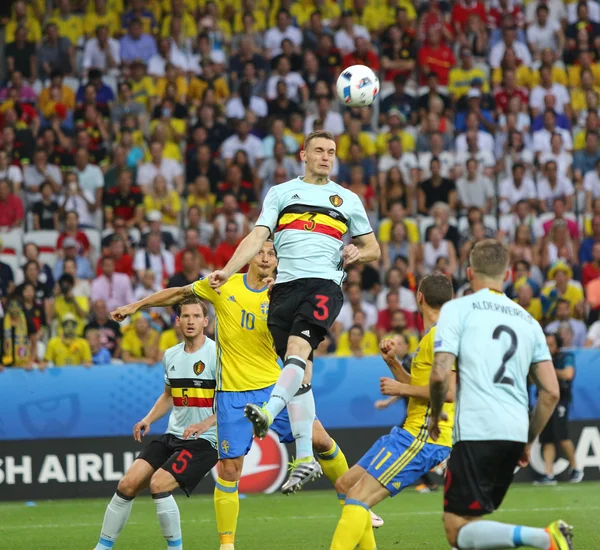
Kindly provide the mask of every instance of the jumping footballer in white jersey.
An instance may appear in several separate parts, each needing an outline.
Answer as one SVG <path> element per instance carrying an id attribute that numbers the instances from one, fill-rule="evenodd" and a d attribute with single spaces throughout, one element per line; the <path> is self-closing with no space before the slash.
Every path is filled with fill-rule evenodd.
<path id="1" fill-rule="evenodd" d="M 216 343 L 204 335 L 204 330 L 208 323 L 207 307 L 197 296 L 182 301 L 176 323 L 182 331 L 184 341 L 170 348 L 165 352 L 163 360 L 165 386 L 163 392 L 147 415 L 133 427 L 134 439 L 139 442 L 149 431 L 151 424 L 170 412 L 167 432 L 145 446 L 118 485 L 117 490 L 106 510 L 100 538 L 95 550 L 111 549 L 128 519 L 134 499 L 148 484 L 157 510 L 158 520 L 169 550 L 182 550 L 182 536 L 179 510 L 171 492 L 179 486 L 188 496 L 217 462 L 215 419 L 213 412 L 213 404 L 216 385 Z M 183 434 L 188 425 L 202 422 L 206 428 L 197 440 L 183 440 Z"/>
<path id="2" fill-rule="evenodd" d="M 267 403 L 262 407 L 250 402 L 245 409 L 245 414 L 252 423 L 256 437 L 264 437 L 277 415 L 289 404 L 288 411 L 297 452 L 290 476 L 281 489 L 286 494 L 297 491 L 304 483 L 321 475 L 321 468 L 313 456 L 312 427 L 315 416 L 315 404 L 310 383 L 313 353 L 337 317 L 343 304 L 343 295 L 340 287 L 345 277 L 344 266 L 355 263 L 368 263 L 379 259 L 380 251 L 363 204 L 357 195 L 329 179 L 336 153 L 336 143 L 329 132 L 318 131 L 308 135 L 300 155 L 306 166 L 306 175 L 273 187 L 266 196 L 262 211 L 253 230 L 240 244 L 225 268 L 209 275 L 210 286 L 217 289 L 254 257 L 272 233 L 279 264 L 276 281 L 272 290 L 268 316 L 268 325 L 278 354 L 284 362 L 284 367 Z M 354 242 L 344 246 L 344 238 L 348 232 Z"/>
<path id="3" fill-rule="evenodd" d="M 547 423 L 559 399 L 559 386 L 544 333 L 540 325 L 527 311 L 504 295 L 501 288 L 510 275 L 508 250 L 496 240 L 483 240 L 474 247 L 470 255 L 470 266 L 466 272 L 475 293 L 446 303 L 442 308 L 436 330 L 434 366 L 430 378 L 431 414 L 429 427 L 432 439 L 436 439 L 440 432 L 439 421 L 445 417 L 442 408 L 447 393 L 452 365 L 456 362 L 458 379 L 452 453 L 449 458 L 444 493 L 444 524 L 449 544 L 461 550 L 505 549 L 524 546 L 548 550 L 572 550 L 572 528 L 559 519 L 544 529 L 482 520 L 482 516 L 492 513 L 499 507 L 512 481 L 516 465 L 527 466 L 531 445 Z M 539 393 L 538 400 L 529 420 L 527 382 L 528 374 L 535 380 Z"/>

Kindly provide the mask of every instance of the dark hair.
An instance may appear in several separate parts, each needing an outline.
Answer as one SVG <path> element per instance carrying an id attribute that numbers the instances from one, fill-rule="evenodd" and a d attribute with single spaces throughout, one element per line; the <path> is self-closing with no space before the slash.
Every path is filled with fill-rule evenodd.
<path id="1" fill-rule="evenodd" d="M 207 317 L 208 315 L 208 307 L 205 302 L 203 302 L 200 298 L 195 295 L 187 297 L 175 306 L 176 314 L 180 317 L 183 306 L 190 305 L 200 305 L 204 316 Z"/>
<path id="2" fill-rule="evenodd" d="M 558 349 L 559 349 L 563 347 L 563 340 L 559 333 L 557 332 L 553 332 L 555 333 L 549 333 L 545 335 L 548 337 L 553 337 L 555 340 Z"/>
<path id="3" fill-rule="evenodd" d="M 440 272 L 434 272 L 422 279 L 419 285 L 418 291 L 422 293 L 428 306 L 434 309 L 440 309 L 444 304 L 453 298 L 453 287 L 451 278 Z"/>
<path id="4" fill-rule="evenodd" d="M 349 333 L 354 330 L 359 330 L 362 336 L 364 334 L 364 330 L 362 326 L 357 324 L 354 325 L 352 325 L 348 331 L 348 333 Z"/>
<path id="5" fill-rule="evenodd" d="M 63 273 L 60 277 L 58 281 L 58 282 L 61 287 L 63 284 L 69 284 L 74 287 L 74 280 L 73 276 L 67 273 Z"/>
<path id="6" fill-rule="evenodd" d="M 519 266 L 520 265 L 522 266 L 529 272 L 531 268 L 531 266 L 529 262 L 525 260 L 518 260 L 514 265 L 515 268 Z"/>
<path id="7" fill-rule="evenodd" d="M 571 303 L 567 300 L 563 298 L 561 298 L 557 300 L 557 308 L 559 304 L 567 304 L 570 308 Z"/>

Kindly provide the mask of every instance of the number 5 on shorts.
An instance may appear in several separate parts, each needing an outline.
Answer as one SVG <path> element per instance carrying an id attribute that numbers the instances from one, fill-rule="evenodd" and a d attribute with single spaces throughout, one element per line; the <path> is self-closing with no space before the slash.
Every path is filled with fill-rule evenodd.
<path id="1" fill-rule="evenodd" d="M 179 454 L 172 467 L 173 471 L 178 474 L 184 472 L 188 465 L 188 459 L 192 459 L 192 454 L 187 450 L 183 449 Z"/>
<path id="2" fill-rule="evenodd" d="M 329 300 L 329 296 L 320 295 L 316 295 L 315 297 L 317 301 L 315 310 L 313 314 L 316 320 L 324 321 L 328 318 L 329 314 L 329 310 L 326 304 Z"/>

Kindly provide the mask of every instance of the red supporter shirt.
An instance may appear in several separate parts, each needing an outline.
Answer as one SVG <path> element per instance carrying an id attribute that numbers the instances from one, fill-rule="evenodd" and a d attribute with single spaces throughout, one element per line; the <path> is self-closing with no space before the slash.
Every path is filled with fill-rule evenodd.
<path id="1" fill-rule="evenodd" d="M 378 315 L 377 328 L 386 332 L 391 332 L 392 328 L 391 322 L 392 312 L 388 309 L 379 311 Z M 409 330 L 418 328 L 418 325 L 416 317 L 416 313 L 405 310 L 400 310 L 404 313 L 406 321 L 406 329 Z"/>
<path id="2" fill-rule="evenodd" d="M 503 11 L 497 6 L 491 8 L 488 17 L 488 26 L 491 28 L 501 28 L 502 19 L 506 16 L 511 16 L 519 28 L 524 24 L 524 15 L 520 7 L 514 4 L 507 10 Z"/>
<path id="3" fill-rule="evenodd" d="M 583 264 L 582 275 L 582 283 L 584 287 L 591 281 L 600 277 L 600 267 L 596 266 L 593 262 L 587 262 Z"/>
<path id="4" fill-rule="evenodd" d="M 214 264 L 217 269 L 222 269 L 232 257 L 239 243 L 232 245 L 224 241 L 216 248 L 214 256 Z"/>
<path id="5" fill-rule="evenodd" d="M 508 110 L 508 105 L 511 99 L 516 96 L 519 96 L 524 104 L 528 104 L 528 95 L 527 90 L 523 88 L 518 87 L 509 92 L 505 88 L 501 88 L 495 93 L 494 98 L 497 106 L 506 114 Z"/>
<path id="6" fill-rule="evenodd" d="M 343 67 L 344 69 L 353 65 L 358 65 L 356 64 L 364 65 L 371 68 L 375 72 L 379 71 L 380 67 L 380 61 L 377 55 L 372 51 L 370 50 L 365 53 L 364 57 L 358 56 L 356 52 L 350 53 L 343 57 Z"/>
<path id="7" fill-rule="evenodd" d="M 118 187 L 108 191 L 104 200 L 104 206 L 113 209 L 113 217 L 120 217 L 127 221 L 128 221 L 134 218 L 136 207 L 143 204 L 143 197 L 139 188 L 135 186 L 132 186 L 128 194 L 123 196 Z"/>
<path id="8" fill-rule="evenodd" d="M 120 258 L 115 260 L 115 272 L 125 274 L 132 278 L 133 275 L 133 257 L 127 254 L 123 254 Z M 96 273 L 99 277 L 102 273 L 101 267 L 102 261 L 101 257 L 99 261 L 98 261 Z"/>
<path id="9" fill-rule="evenodd" d="M 23 220 L 24 216 L 24 210 L 22 201 L 16 194 L 12 194 L 7 197 L 6 202 L 0 202 L 0 227 L 12 227 L 17 222 Z"/>
<path id="10" fill-rule="evenodd" d="M 213 254 L 211 249 L 205 246 L 199 245 L 197 249 L 204 259 L 205 265 L 213 265 Z M 183 271 L 182 260 L 182 256 L 185 249 L 178 252 L 175 256 L 175 272 L 177 273 Z"/>
<path id="11" fill-rule="evenodd" d="M 436 49 L 429 46 L 424 46 L 419 50 L 418 59 L 418 63 L 421 67 L 428 66 L 430 71 L 436 74 L 438 77 L 440 85 L 445 86 L 448 84 L 448 77 L 450 69 L 456 65 L 456 61 L 451 49 L 441 43 Z M 426 75 L 422 75 L 421 80 L 422 84 L 426 84 Z"/>
<path id="12" fill-rule="evenodd" d="M 484 4 L 478 1 L 461 0 L 456 2 L 451 13 L 451 18 L 461 30 L 463 30 L 468 19 L 472 15 L 478 15 L 483 23 L 486 23 L 487 19 Z"/>
<path id="13" fill-rule="evenodd" d="M 62 249 L 62 245 L 65 238 L 70 237 L 75 239 L 79 244 L 83 252 L 88 252 L 90 245 L 89 241 L 87 237 L 83 231 L 77 231 L 76 236 L 68 235 L 67 233 L 63 233 L 59 236 L 56 247 L 58 250 Z"/>
<path id="14" fill-rule="evenodd" d="M 238 191 L 236 192 L 231 184 L 224 182 L 219 185 L 217 195 L 217 204 L 218 206 L 222 205 L 223 198 L 225 194 L 231 193 L 236 196 L 240 210 L 244 214 L 248 214 L 252 208 L 255 208 L 257 204 L 257 200 L 253 183 L 243 180 L 240 184 Z"/>

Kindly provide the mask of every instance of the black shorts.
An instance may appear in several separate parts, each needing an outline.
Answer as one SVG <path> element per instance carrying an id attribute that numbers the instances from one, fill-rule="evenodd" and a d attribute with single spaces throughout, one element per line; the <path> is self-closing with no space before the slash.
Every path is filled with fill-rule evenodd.
<path id="1" fill-rule="evenodd" d="M 500 506 L 513 479 L 515 469 L 525 447 L 525 443 L 500 440 L 492 441 L 460 441 L 454 445 L 448 462 L 444 492 L 444 511 L 461 516 L 480 516 L 492 513 Z"/>
<path id="2" fill-rule="evenodd" d="M 218 457 L 216 449 L 205 439 L 183 440 L 171 434 L 163 434 L 145 446 L 137 458 L 145 460 L 157 471 L 160 467 L 172 474 L 181 488 L 188 496 L 206 475 L 217 463 Z"/>
<path id="3" fill-rule="evenodd" d="M 301 337 L 309 342 L 313 350 L 317 348 L 338 316 L 343 304 L 343 296 L 340 286 L 331 280 L 315 278 L 306 278 L 278 284 L 273 287 L 270 300 L 268 320 L 268 325 L 273 337 L 277 354 L 284 360 L 287 347 L 288 339 L 290 335 Z"/>
<path id="4" fill-rule="evenodd" d="M 569 439 L 568 430 L 568 421 L 569 403 L 564 401 L 560 401 L 554 411 L 551 417 L 539 436 L 539 440 L 540 444 L 558 443 Z"/>

